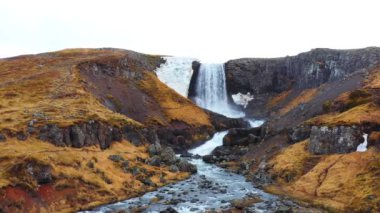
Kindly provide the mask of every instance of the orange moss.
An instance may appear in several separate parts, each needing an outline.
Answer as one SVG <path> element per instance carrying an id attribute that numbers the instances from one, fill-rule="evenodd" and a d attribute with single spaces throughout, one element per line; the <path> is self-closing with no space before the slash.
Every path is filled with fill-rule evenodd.
<path id="1" fill-rule="evenodd" d="M 378 67 L 370 71 L 370 75 L 368 79 L 365 84 L 365 88 L 368 89 L 380 89 L 380 67 Z"/>
<path id="2" fill-rule="evenodd" d="M 292 110 L 299 105 L 303 103 L 305 103 L 311 100 L 317 93 L 317 88 L 311 88 L 313 89 L 309 89 L 302 91 L 302 93 L 292 100 L 284 107 L 279 110 L 280 115 L 284 115 Z"/>
<path id="3" fill-rule="evenodd" d="M 36 55 L 22 56 L 15 58 L 0 60 L 0 106 L 0 113 L 2 117 L 0 121 L 0 130 L 5 129 L 16 131 L 25 129 L 28 122 L 34 119 L 38 120 L 37 125 L 42 125 L 48 123 L 55 123 L 62 126 L 66 126 L 80 121 L 84 121 L 92 119 L 103 121 L 117 125 L 142 125 L 123 115 L 111 111 L 104 106 L 91 94 L 85 90 L 78 73 L 76 65 L 82 62 L 98 57 L 106 53 L 120 57 L 126 54 L 119 51 L 112 51 L 85 49 L 79 49 L 75 50 L 67 50 L 51 53 Z"/>
<path id="4" fill-rule="evenodd" d="M 9 174 L 9 169 L 16 164 L 22 164 L 31 160 L 37 161 L 42 164 L 51 166 L 52 170 L 52 175 L 54 179 L 52 193 L 60 194 L 60 189 L 75 189 L 70 196 L 72 198 L 62 197 L 58 196 L 56 200 L 53 194 L 50 195 L 50 200 L 46 200 L 44 204 L 46 207 L 45 211 L 54 212 L 59 212 L 74 211 L 106 203 L 129 198 L 155 188 L 146 186 L 130 173 L 125 173 L 122 169 L 120 165 L 108 159 L 109 156 L 117 154 L 129 161 L 129 167 L 136 167 L 140 169 L 146 169 L 150 179 L 159 186 L 164 185 L 159 181 L 162 174 L 168 183 L 188 178 L 189 174 L 185 173 L 170 173 L 167 168 L 153 167 L 136 160 L 137 157 L 144 159 L 148 157 L 145 145 L 138 148 L 126 141 L 115 143 L 108 149 L 103 151 L 96 147 L 89 147 L 80 149 L 63 147 L 57 147 L 50 144 L 33 139 L 24 142 L 19 142 L 15 140 L 9 140 L 0 147 L 1 158 L 0 165 L 0 189 L 18 184 L 22 184 L 36 191 L 40 190 L 40 186 L 31 180 L 25 179 L 25 177 L 15 177 Z M 89 163 L 93 164 L 93 168 L 89 166 Z"/>
<path id="5" fill-rule="evenodd" d="M 346 154 L 339 154 L 327 156 L 319 156 L 320 160 L 316 161 L 314 166 L 300 175 L 295 176 L 294 180 L 290 182 L 282 181 L 278 181 L 279 185 L 273 185 L 266 188 L 269 192 L 286 195 L 304 201 L 309 202 L 315 205 L 325 207 L 333 211 L 348 211 L 361 212 L 370 210 L 375 211 L 379 211 L 380 207 L 379 203 L 380 199 L 380 153 L 374 149 L 370 149 L 366 152 L 362 153 L 357 152 Z M 283 171 L 299 174 L 302 169 L 307 165 L 309 157 L 314 157 L 304 149 L 308 142 L 304 142 L 291 146 L 287 148 L 270 161 L 273 168 L 269 170 L 273 177 L 281 177 Z"/>
<path id="6" fill-rule="evenodd" d="M 181 121 L 193 126 L 197 126 L 202 125 L 211 126 L 210 119 L 207 113 L 206 113 L 200 108 L 196 106 L 189 100 L 181 96 L 158 80 L 154 74 L 150 72 L 144 72 L 144 79 L 140 83 L 141 88 L 148 94 L 153 97 L 159 104 L 168 118 L 169 122 L 174 121 Z"/>
<path id="7" fill-rule="evenodd" d="M 271 173 L 276 174 L 276 180 L 282 183 L 290 182 L 298 178 L 303 174 L 304 170 L 304 166 L 306 163 L 306 161 L 310 159 L 311 155 L 310 153 L 306 151 L 309 142 L 310 141 L 306 140 L 295 144 L 288 147 L 282 151 L 272 159 L 270 160 L 268 165 L 271 169 Z"/>
<path id="8" fill-rule="evenodd" d="M 272 108 L 280 103 L 288 97 L 292 91 L 293 90 L 290 90 L 283 92 L 276 96 L 270 99 L 267 104 L 267 108 L 271 109 Z"/>
<path id="9" fill-rule="evenodd" d="M 367 123 L 380 124 L 380 109 L 377 105 L 372 103 L 367 103 L 369 104 L 364 104 L 353 108 L 342 113 L 333 113 L 321 115 L 311 119 L 307 121 L 307 123 L 317 125 L 327 125 L 331 126 L 342 125 L 358 125 L 363 123 Z"/>

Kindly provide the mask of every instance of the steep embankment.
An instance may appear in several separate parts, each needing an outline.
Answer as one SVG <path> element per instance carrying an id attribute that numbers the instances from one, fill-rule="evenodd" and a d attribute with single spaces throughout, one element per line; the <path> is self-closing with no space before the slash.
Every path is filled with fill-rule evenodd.
<path id="1" fill-rule="evenodd" d="M 329 208 L 344 211 L 348 209 L 355 211 L 379 211 L 379 167 L 378 162 L 380 155 L 378 149 L 380 130 L 379 77 L 380 48 L 368 48 L 356 50 L 343 50 L 317 49 L 291 57 L 272 59 L 243 59 L 233 60 L 226 63 L 226 70 L 229 94 L 250 92 L 256 98 L 249 103 L 246 112 L 250 115 L 266 118 L 267 122 L 259 133 L 248 134 L 248 132 L 232 130 L 225 138 L 226 143 L 232 138 L 238 138 L 232 143 L 227 143 L 215 151 L 213 159 L 221 159 L 232 162 L 222 164 L 248 175 L 257 184 L 270 185 L 267 189 L 272 192 L 289 196 Z M 358 145 L 364 141 L 363 136 L 366 132 L 369 136 L 368 141 L 369 151 L 361 153 L 355 152 Z M 246 153 L 240 158 L 240 153 Z"/>
<path id="2" fill-rule="evenodd" d="M 187 147 L 212 134 L 213 128 L 208 114 L 160 82 L 152 71 L 162 62 L 160 56 L 150 56 L 124 50 L 112 49 L 71 49 L 56 52 L 22 56 L 0 60 L 0 195 L 0 211 L 8 212 L 73 211 L 132 197 L 168 183 L 186 178 L 195 169 L 190 165 L 176 158 L 171 148 L 161 147 L 160 143 L 182 147 Z"/>

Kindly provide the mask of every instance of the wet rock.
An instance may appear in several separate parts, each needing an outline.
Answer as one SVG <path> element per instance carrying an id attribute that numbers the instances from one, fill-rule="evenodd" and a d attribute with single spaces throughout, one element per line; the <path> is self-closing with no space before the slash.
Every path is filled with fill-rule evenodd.
<path id="1" fill-rule="evenodd" d="M 169 171 L 175 173 L 179 171 L 179 169 L 176 165 L 172 165 L 169 167 Z"/>
<path id="2" fill-rule="evenodd" d="M 186 160 L 184 159 L 180 159 L 179 163 L 177 164 L 179 171 L 183 172 L 187 172 L 192 173 L 192 174 L 197 173 L 197 167 L 194 165 L 190 163 Z"/>
<path id="3" fill-rule="evenodd" d="M 202 157 L 203 161 L 210 164 L 213 164 L 217 162 L 216 159 L 217 158 L 213 155 L 206 155 Z"/>
<path id="4" fill-rule="evenodd" d="M 176 210 L 171 207 L 168 208 L 162 211 L 159 212 L 161 213 L 178 213 Z"/>
<path id="5" fill-rule="evenodd" d="M 283 206 L 278 207 L 275 212 L 276 213 L 293 213 L 293 211 L 291 207 Z"/>
<path id="6" fill-rule="evenodd" d="M 221 131 L 233 128 L 247 128 L 250 126 L 249 123 L 242 118 L 229 118 L 223 115 L 218 114 L 211 111 L 206 111 L 209 113 L 212 124 L 215 128 L 217 131 Z"/>
<path id="7" fill-rule="evenodd" d="M 119 162 L 124 161 L 124 158 L 122 156 L 118 155 L 111 155 L 107 158 L 110 160 L 118 163 Z"/>
<path id="8" fill-rule="evenodd" d="M 6 136 L 5 135 L 0 133 L 0 142 L 5 142 L 6 140 Z"/>
<path id="9" fill-rule="evenodd" d="M 250 198 L 246 198 L 235 200 L 234 199 L 231 203 L 231 206 L 237 209 L 243 209 L 249 207 L 250 207 L 256 203 L 263 201 L 260 198 L 256 197 L 248 197 Z"/>
<path id="10" fill-rule="evenodd" d="M 309 151 L 314 154 L 326 154 L 343 153 L 347 153 L 355 151 L 358 145 L 363 142 L 363 137 L 360 129 L 355 126 L 341 126 L 333 127 L 321 126 L 319 127 L 314 125 L 311 129 L 310 140 L 310 144 L 308 148 Z"/>
<path id="11" fill-rule="evenodd" d="M 194 155 L 186 151 L 185 153 L 182 153 L 180 157 L 185 158 L 192 158 Z"/>
<path id="12" fill-rule="evenodd" d="M 262 137 L 263 131 L 261 127 L 257 127 L 255 128 L 240 129 L 236 128 L 232 129 L 229 130 L 227 135 L 223 138 L 223 146 L 246 146 L 250 144 L 251 143 L 259 143 Z"/>

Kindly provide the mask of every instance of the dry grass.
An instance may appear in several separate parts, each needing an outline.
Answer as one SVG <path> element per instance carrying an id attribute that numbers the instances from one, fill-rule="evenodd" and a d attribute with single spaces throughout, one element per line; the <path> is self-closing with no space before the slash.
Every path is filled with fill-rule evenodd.
<path id="1" fill-rule="evenodd" d="M 309 89 L 302 91 L 302 93 L 298 96 L 292 100 L 285 106 L 279 110 L 280 115 L 284 115 L 292 110 L 299 105 L 303 103 L 307 103 L 309 101 L 317 94 L 318 90 L 317 88 L 311 88 L 313 89 Z"/>
<path id="2" fill-rule="evenodd" d="M 268 109 L 272 109 L 274 107 L 279 104 L 289 96 L 292 91 L 293 90 L 289 90 L 284 92 L 283 92 L 276 96 L 272 98 L 268 101 L 267 106 Z"/>
<path id="3" fill-rule="evenodd" d="M 280 181 L 278 186 L 272 185 L 266 189 L 273 193 L 288 195 L 294 198 L 312 203 L 316 205 L 325 207 L 334 211 L 346 211 L 363 212 L 372 209 L 372 211 L 379 211 L 380 207 L 379 203 L 380 199 L 380 153 L 374 149 L 371 149 L 366 152 L 362 153 L 357 152 L 345 154 L 322 156 L 318 163 L 303 174 L 295 176 L 294 180 L 290 182 Z M 313 157 L 304 149 L 308 142 L 301 143 L 288 147 L 271 161 L 273 168 L 269 171 L 275 176 L 281 177 L 283 172 L 299 174 L 302 169 L 308 162 L 308 157 Z"/>
<path id="4" fill-rule="evenodd" d="M 83 86 L 80 79 L 76 68 L 76 64 L 97 57 L 106 52 L 99 50 L 87 50 L 67 50 L 53 53 L 49 53 L 50 58 L 45 55 L 25 56 L 13 59 L 9 59 L 0 61 L 0 114 L 2 115 L 0 122 L 0 130 L 7 129 L 14 131 L 19 131 L 24 129 L 29 121 L 35 118 L 38 122 L 37 125 L 42 125 L 48 123 L 55 123 L 61 126 L 67 126 L 77 122 L 93 119 L 119 125 L 129 124 L 130 125 L 141 125 L 123 115 L 110 111 L 105 107 L 91 94 L 86 91 Z"/>
<path id="5" fill-rule="evenodd" d="M 51 144 L 37 140 L 32 135 L 27 141 L 19 142 L 14 138 L 8 137 L 7 142 L 0 144 L 0 195 L 6 195 L 9 199 L 0 196 L 0 202 L 7 202 L 18 201 L 10 204 L 19 207 L 26 207 L 28 212 L 70 212 L 135 196 L 155 188 L 144 185 L 138 178 L 149 178 L 159 186 L 164 185 L 160 181 L 161 175 L 168 183 L 188 178 L 188 173 L 170 173 L 167 168 L 151 167 L 135 159 L 138 157 L 144 159 L 148 157 L 146 147 L 136 147 L 126 141 L 115 143 L 107 150 L 102 150 L 95 146 L 78 149 L 65 147 L 56 147 Z M 30 120 L 35 120 L 35 126 L 39 127 L 48 124 L 53 123 L 63 127 L 76 123 L 94 120 L 118 126 L 141 126 L 144 125 L 131 119 L 124 115 L 112 111 L 107 108 L 92 94 L 86 89 L 85 82 L 81 79 L 78 68 L 78 64 L 96 61 L 114 62 L 129 56 L 127 51 L 119 50 L 94 49 L 69 49 L 61 51 L 0 60 L 0 131 L 7 130 L 16 132 L 25 130 Z M 143 72 L 146 79 L 143 84 L 145 90 L 157 100 L 170 120 L 182 121 L 191 125 L 210 125 L 208 116 L 200 109 L 165 86 L 150 72 Z M 37 184 L 35 180 L 24 173 L 19 175 L 10 174 L 10 169 L 15 165 L 27 165 L 29 161 L 52 167 L 53 183 L 41 186 Z M 129 166 L 138 168 L 146 171 L 135 177 L 131 173 L 123 171 L 120 165 L 109 160 L 108 155 L 117 154 L 122 156 L 130 161 Z M 136 58 L 127 61 L 132 69 L 140 66 Z M 159 57 L 147 56 L 147 63 L 157 63 Z M 10 211 L 17 211 L 16 207 Z"/>
<path id="6" fill-rule="evenodd" d="M 277 155 L 272 159 L 271 159 L 269 163 L 269 167 L 271 167 L 271 172 L 276 175 L 276 180 L 281 183 L 291 182 L 292 181 L 299 178 L 303 174 L 305 162 L 312 157 L 310 153 L 306 151 L 309 142 L 310 141 L 306 140 L 295 144 L 288 147 Z"/>
<path id="7" fill-rule="evenodd" d="M 164 112 L 164 114 L 169 118 L 169 122 L 174 121 L 181 121 L 189 125 L 194 126 L 200 126 L 202 125 L 211 126 L 210 119 L 207 113 L 206 113 L 200 108 L 196 106 L 189 100 L 179 95 L 173 90 L 165 85 L 161 82 L 157 80 L 157 78 L 154 74 L 149 72 L 145 72 L 144 78 L 145 79 L 141 81 L 140 85 L 143 90 L 157 101 Z M 165 122 L 160 120 L 161 124 Z"/>
<path id="8" fill-rule="evenodd" d="M 55 180 L 53 186 L 52 197 L 56 193 L 57 197 L 49 201 L 45 201 L 46 210 L 50 212 L 57 212 L 74 211 L 83 208 L 124 199 L 137 195 L 153 188 L 146 186 L 138 180 L 130 173 L 124 173 L 120 165 L 108 159 L 109 156 L 116 154 L 129 161 L 129 167 L 137 167 L 141 169 L 146 169 L 150 179 L 159 186 L 164 185 L 160 181 L 161 173 L 169 183 L 189 177 L 187 173 L 170 173 L 167 168 L 153 167 L 136 160 L 137 157 L 144 159 L 148 157 L 145 146 L 136 147 L 126 141 L 118 143 L 114 143 L 109 149 L 102 151 L 97 147 L 91 147 L 78 149 L 57 147 L 47 143 L 32 139 L 26 142 L 19 142 L 15 140 L 10 140 L 0 146 L 1 159 L 0 164 L 0 188 L 4 188 L 18 184 L 23 184 L 32 190 L 39 191 L 38 185 L 32 180 L 25 179 L 25 177 L 16 177 L 9 174 L 8 171 L 12 166 L 34 160 L 44 165 L 48 165 L 52 167 L 52 175 Z M 70 199 L 58 196 L 63 192 L 59 188 L 70 188 L 75 190 Z M 90 162 L 94 165 L 92 169 L 88 165 Z"/>
<path id="9" fill-rule="evenodd" d="M 368 89 L 380 89 L 380 67 L 378 67 L 374 69 L 370 72 L 370 75 L 368 79 L 365 83 L 365 88 Z"/>
<path id="10" fill-rule="evenodd" d="M 380 124 L 380 107 L 372 103 L 367 103 L 369 104 L 364 104 L 353 108 L 342 113 L 334 113 L 326 114 L 310 119 L 307 123 L 318 125 L 326 125 L 330 126 L 343 125 L 357 125 L 361 124 L 366 123 Z"/>

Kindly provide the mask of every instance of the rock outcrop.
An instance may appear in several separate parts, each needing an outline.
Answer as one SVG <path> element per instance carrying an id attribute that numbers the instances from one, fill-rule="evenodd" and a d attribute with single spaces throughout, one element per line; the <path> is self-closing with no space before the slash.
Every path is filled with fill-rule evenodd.
<path id="1" fill-rule="evenodd" d="M 247 146 L 247 145 L 260 142 L 262 138 L 263 138 L 265 133 L 261 127 L 257 127 L 255 128 L 234 128 L 229 130 L 227 135 L 223 138 L 223 146 Z"/>
<path id="2" fill-rule="evenodd" d="M 341 126 L 331 127 L 323 126 L 319 127 L 314 125 L 311 129 L 310 138 L 310 143 L 308 149 L 311 153 L 316 154 L 328 154 L 341 153 L 339 154 L 347 153 L 355 151 L 358 145 L 363 142 L 363 135 L 359 128 L 354 126 Z"/>
<path id="3" fill-rule="evenodd" d="M 194 100 L 194 96 L 195 97 L 197 96 L 196 91 L 196 84 L 198 77 L 199 69 L 201 65 L 201 63 L 197 61 L 193 61 L 192 65 L 193 73 L 190 82 L 189 86 L 188 97 L 189 99 Z"/>
<path id="4" fill-rule="evenodd" d="M 249 126 L 249 122 L 248 122 L 242 118 L 229 118 L 223 115 L 215 113 L 211 111 L 209 111 L 205 110 L 209 113 L 211 122 L 217 131 L 221 131 L 226 130 L 233 128 L 248 128 Z"/>
<path id="5" fill-rule="evenodd" d="M 371 67 L 375 66 L 380 60 L 380 48 L 364 48 L 366 49 L 348 50 L 318 49 L 314 49 L 309 52 L 302 53 L 296 56 L 290 56 L 282 58 L 268 59 L 240 59 L 228 61 L 225 65 L 228 93 L 233 94 L 240 92 L 245 93 L 249 92 L 254 95 L 259 95 L 269 93 L 278 93 L 289 90 L 293 88 L 302 89 L 316 87 L 324 83 L 331 81 L 339 80 L 344 78 L 356 71 L 367 70 Z"/>

